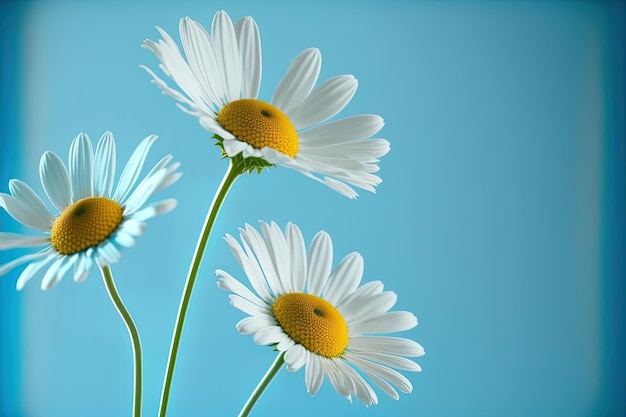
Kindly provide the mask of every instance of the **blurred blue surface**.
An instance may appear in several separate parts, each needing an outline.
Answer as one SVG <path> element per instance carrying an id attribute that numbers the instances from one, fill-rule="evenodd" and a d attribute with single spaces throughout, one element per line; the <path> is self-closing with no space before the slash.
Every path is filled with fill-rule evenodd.
<path id="1" fill-rule="evenodd" d="M 408 375 L 415 389 L 396 402 L 380 393 L 380 404 L 369 409 L 343 400 L 326 381 L 316 398 L 306 394 L 303 373 L 280 372 L 251 415 L 436 416 L 621 416 L 625 414 L 625 269 L 624 4 L 620 2 L 584 2 L 238 1 L 56 1 L 2 2 L 2 117 L 0 127 L 0 191 L 7 192 L 9 178 L 22 178 L 39 191 L 38 162 L 43 151 L 52 150 L 66 158 L 71 140 L 82 130 L 96 140 L 106 129 L 115 133 L 119 160 L 124 162 L 141 139 L 154 132 L 161 137 L 151 152 L 151 163 L 170 152 L 182 163 L 183 180 L 160 195 L 179 198 L 179 208 L 150 222 L 146 235 L 112 269 L 121 294 L 141 330 L 145 360 L 144 415 L 156 415 L 170 338 L 184 280 L 201 222 L 226 167 L 208 133 L 151 84 L 140 63 L 156 69 L 157 58 L 139 46 L 145 38 L 158 39 L 157 24 L 178 40 L 178 19 L 187 15 L 209 27 L 215 11 L 225 9 L 233 20 L 251 14 L 259 25 L 264 52 L 261 98 L 268 100 L 293 57 L 308 46 L 320 47 L 323 59 L 321 80 L 337 74 L 353 73 L 360 81 L 357 95 L 341 115 L 377 113 L 387 121 L 380 135 L 391 142 L 393 150 L 380 162 L 383 181 L 376 196 L 363 192 L 357 201 L 349 201 L 321 185 L 285 168 L 239 179 L 227 199 L 214 230 L 189 313 L 172 392 L 169 416 L 235 415 L 273 359 L 272 349 L 253 345 L 251 338 L 238 335 L 233 325 L 244 316 L 228 305 L 227 294 L 216 289 L 213 270 L 222 268 L 244 279 L 221 237 L 259 219 L 298 223 L 308 242 L 320 228 L 332 234 L 337 261 L 354 249 L 364 254 L 366 281 L 380 279 L 400 297 L 395 308 L 415 312 L 421 325 L 403 334 L 424 344 L 428 355 L 418 359 L 425 371 Z M 14 288 L 19 269 L 0 279 L 0 417 L 129 416 L 132 398 L 132 359 L 128 337 L 95 269 L 81 286 L 66 278 L 52 291 L 42 293 L 36 280 L 19 293 Z M 17 225 L 3 211 L 0 215 L 1 231 L 18 231 Z M 0 264 L 22 252 L 2 251 Z"/>

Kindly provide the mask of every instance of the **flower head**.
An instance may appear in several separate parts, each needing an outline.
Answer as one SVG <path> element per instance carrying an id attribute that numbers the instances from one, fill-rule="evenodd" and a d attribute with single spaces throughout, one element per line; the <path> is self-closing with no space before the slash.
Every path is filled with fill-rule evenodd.
<path id="1" fill-rule="evenodd" d="M 14 179 L 9 182 L 10 195 L 0 192 L 0 205 L 12 217 L 23 225 L 44 232 L 39 236 L 30 236 L 14 233 L 0 233 L 0 249 L 44 246 L 40 251 L 22 256 L 0 267 L 0 277 L 19 265 L 30 262 L 17 279 L 17 288 L 21 289 L 37 272 L 47 267 L 41 285 L 42 289 L 52 288 L 73 266 L 73 278 L 77 283 L 85 280 L 94 261 L 101 267 L 118 262 L 121 257 L 120 248 L 133 246 L 136 238 L 145 232 L 145 220 L 170 211 L 176 206 L 176 200 L 168 199 L 144 206 L 146 202 L 155 192 L 172 184 L 180 178 L 181 174 L 176 172 L 179 162 L 168 165 L 173 158 L 169 154 L 159 161 L 137 186 L 137 182 L 149 150 L 157 137 L 153 135 L 145 138 L 135 150 L 122 172 L 117 187 L 113 190 L 116 162 L 116 153 L 113 135 L 106 131 L 98 142 L 94 153 L 89 137 L 82 132 L 72 142 L 69 153 L 69 171 L 55 153 L 47 152 L 42 155 L 40 163 L 40 177 L 44 190 L 53 206 L 59 211 L 54 215 L 31 188 L 22 181 Z"/>
<path id="2" fill-rule="evenodd" d="M 262 69 L 261 45 L 257 25 L 251 17 L 242 18 L 234 26 L 227 14 L 222 11 L 215 14 L 210 35 L 203 26 L 187 17 L 180 20 L 180 36 L 185 58 L 168 33 L 157 27 L 163 39 L 156 41 L 146 40 L 143 45 L 158 57 L 162 71 L 176 83 L 182 92 L 170 87 L 150 69 L 144 67 L 153 78 L 153 82 L 166 94 L 175 99 L 182 110 L 196 117 L 204 128 L 216 134 L 227 157 L 257 158 L 268 164 L 276 164 L 291 168 L 327 185 L 347 197 L 355 199 L 358 195 L 351 185 L 373 192 L 382 179 L 373 174 L 378 170 L 378 160 L 389 151 L 389 142 L 383 139 L 368 139 L 383 127 L 383 119 L 377 115 L 360 115 L 326 123 L 349 103 L 357 89 L 357 80 L 351 75 L 335 76 L 315 87 L 321 67 L 321 54 L 317 48 L 306 49 L 296 57 L 280 82 L 269 102 L 258 100 Z"/>
<path id="3" fill-rule="evenodd" d="M 285 235 L 274 222 L 268 224 L 260 222 L 262 234 L 249 225 L 240 230 L 241 244 L 229 234 L 226 238 L 232 252 L 245 273 L 254 292 L 226 272 L 217 269 L 218 286 L 233 293 L 230 297 L 231 305 L 250 315 L 236 325 L 241 334 L 253 334 L 253 341 L 260 345 L 270 345 L 285 354 L 284 359 L 289 371 L 297 371 L 304 365 L 307 391 L 314 396 L 326 375 L 339 394 L 349 399 L 354 395 L 367 405 L 377 404 L 376 394 L 357 369 L 367 376 L 386 393 L 395 399 L 400 398 L 395 388 L 407 393 L 411 392 L 412 386 L 409 380 L 394 368 L 409 371 L 421 371 L 420 365 L 406 358 L 424 355 L 423 347 L 410 339 L 379 335 L 411 329 L 417 325 L 417 317 L 406 311 L 390 311 L 397 299 L 395 292 L 384 291 L 381 281 L 373 281 L 360 286 L 363 272 L 363 258 L 356 252 L 350 253 L 332 270 L 332 241 L 328 234 L 322 231 L 315 235 L 307 257 L 303 236 L 297 226 L 288 223 Z"/>

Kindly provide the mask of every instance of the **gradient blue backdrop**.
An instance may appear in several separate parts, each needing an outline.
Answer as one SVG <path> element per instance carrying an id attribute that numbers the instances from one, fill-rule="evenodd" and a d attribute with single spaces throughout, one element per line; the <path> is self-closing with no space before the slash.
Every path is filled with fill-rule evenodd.
<path id="1" fill-rule="evenodd" d="M 183 179 L 163 194 L 179 198 L 177 211 L 151 221 L 147 232 L 113 269 L 119 288 L 141 331 L 145 358 L 145 416 L 156 415 L 169 342 L 187 268 L 202 219 L 227 165 L 196 120 L 178 110 L 171 99 L 162 95 L 139 65 L 157 66 L 156 57 L 139 46 L 145 38 L 158 39 L 157 24 L 178 39 L 178 20 L 187 15 L 209 27 L 215 11 L 225 8 L 233 20 L 251 14 L 260 27 L 264 57 L 261 98 L 268 98 L 293 57 L 306 47 L 319 47 L 323 56 L 322 79 L 349 72 L 359 78 L 359 91 L 343 114 L 378 113 L 387 121 L 380 135 L 392 142 L 392 150 L 380 163 L 383 181 L 376 196 L 365 192 L 353 202 L 298 174 L 282 168 L 238 179 L 219 216 L 189 312 L 171 398 L 170 416 L 234 416 L 275 356 L 270 348 L 253 345 L 251 337 L 237 335 L 234 325 L 244 315 L 228 305 L 227 294 L 216 289 L 213 271 L 218 267 L 244 278 L 220 236 L 260 219 L 299 223 L 308 242 L 320 228 L 332 234 L 337 260 L 355 249 L 365 256 L 365 280 L 380 279 L 400 296 L 396 308 L 415 312 L 421 325 L 403 334 L 424 344 L 428 355 L 418 359 L 425 371 L 408 375 L 415 389 L 396 402 L 380 393 L 380 404 L 368 409 L 345 401 L 326 383 L 313 399 L 305 391 L 304 373 L 280 372 L 254 411 L 254 416 L 581 416 L 621 416 L 625 415 L 624 308 L 624 5 L 620 2 L 203 1 L 43 1 L 2 3 L 2 101 L 0 191 L 7 192 L 9 178 L 23 178 L 39 192 L 38 161 L 43 151 L 54 150 L 65 158 L 71 140 L 82 130 L 96 140 L 107 129 L 116 135 L 119 159 L 125 161 L 143 136 L 159 134 L 150 162 L 170 152 L 182 163 Z M 52 291 L 42 292 L 34 279 L 20 294 L 14 290 L 18 270 L 0 279 L 0 417 L 127 417 L 131 409 L 132 359 L 128 337 L 95 269 L 83 285 L 65 279 Z M 19 231 L 18 225 L 3 212 L 0 217 L 2 231 Z M 0 262 L 7 262 L 22 251 L 3 251 Z"/>

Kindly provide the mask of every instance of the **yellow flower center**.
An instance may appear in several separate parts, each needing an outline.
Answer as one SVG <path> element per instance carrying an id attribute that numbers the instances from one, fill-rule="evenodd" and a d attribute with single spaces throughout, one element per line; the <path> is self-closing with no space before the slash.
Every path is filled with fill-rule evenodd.
<path id="1" fill-rule="evenodd" d="M 300 344 L 310 351 L 325 357 L 339 357 L 344 351 L 348 344 L 348 327 L 343 317 L 335 307 L 323 299 L 314 295 L 301 293 L 289 293 L 281 296 L 273 303 L 272 310 L 275 317 L 285 332 L 296 342 Z"/>
<path id="2" fill-rule="evenodd" d="M 217 115 L 217 121 L 223 128 L 240 140 L 245 142 L 256 148 L 270 147 L 294 159 L 298 149 L 298 137 L 295 128 L 285 114 L 272 105 L 256 99 L 239 99 L 226 104 Z"/>
<path id="3" fill-rule="evenodd" d="M 80 200 L 65 209 L 55 221 L 51 230 L 51 244 L 61 255 L 68 255 L 80 252 L 97 245 L 109 237 L 122 221 L 123 215 L 121 206 L 116 202 L 104 197 L 89 197 Z"/>

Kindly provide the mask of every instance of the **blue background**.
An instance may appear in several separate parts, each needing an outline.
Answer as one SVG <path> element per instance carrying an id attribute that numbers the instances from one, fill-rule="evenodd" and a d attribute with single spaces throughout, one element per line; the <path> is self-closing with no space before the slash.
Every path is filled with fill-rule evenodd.
<path id="1" fill-rule="evenodd" d="M 145 361 L 144 414 L 156 415 L 169 343 L 183 283 L 200 225 L 226 166 L 206 131 L 159 92 L 139 65 L 157 68 L 157 58 L 139 46 L 145 38 L 158 39 L 157 24 L 178 40 L 178 19 L 187 15 L 209 27 L 214 13 L 225 8 L 233 20 L 251 14 L 260 26 L 263 52 L 262 99 L 268 100 L 292 58 L 306 47 L 319 47 L 323 58 L 321 79 L 348 72 L 359 78 L 359 91 L 342 115 L 377 113 L 387 121 L 379 136 L 389 139 L 393 149 L 380 163 L 383 181 L 376 196 L 365 192 L 353 202 L 284 167 L 237 180 L 214 229 L 189 312 L 170 403 L 170 416 L 236 415 L 275 354 L 236 332 L 234 324 L 245 315 L 228 305 L 227 294 L 216 289 L 213 271 L 218 267 L 244 278 L 221 237 L 259 219 L 298 223 L 308 243 L 320 228 L 333 236 L 336 261 L 355 249 L 365 257 L 365 281 L 380 279 L 400 296 L 396 308 L 415 312 L 421 325 L 402 334 L 423 343 L 428 355 L 418 359 L 424 372 L 408 375 L 415 389 L 396 403 L 378 390 L 381 404 L 368 408 L 343 400 L 326 381 L 315 398 L 306 393 L 303 373 L 280 372 L 251 415 L 261 416 L 623 416 L 625 412 L 625 265 L 624 6 L 623 2 L 197 1 L 118 1 L 72 1 L 2 2 L 2 96 L 0 190 L 7 193 L 9 178 L 23 178 L 39 192 L 38 163 L 41 153 L 52 149 L 65 159 L 71 140 L 83 130 L 95 141 L 107 129 L 116 136 L 119 161 L 125 161 L 141 139 L 154 132 L 160 136 L 150 155 L 151 164 L 168 152 L 182 162 L 183 180 L 159 195 L 179 198 L 177 210 L 149 222 L 148 231 L 112 270 L 120 290 L 141 331 Z M 126 416 L 131 410 L 132 358 L 127 333 L 107 296 L 97 269 L 79 286 L 66 277 L 53 291 L 42 292 L 35 279 L 19 294 L 14 288 L 19 269 L 0 279 L 0 417 Z M 0 217 L 2 231 L 19 231 L 18 225 L 3 212 Z M 2 264 L 24 252 L 1 251 Z"/>

